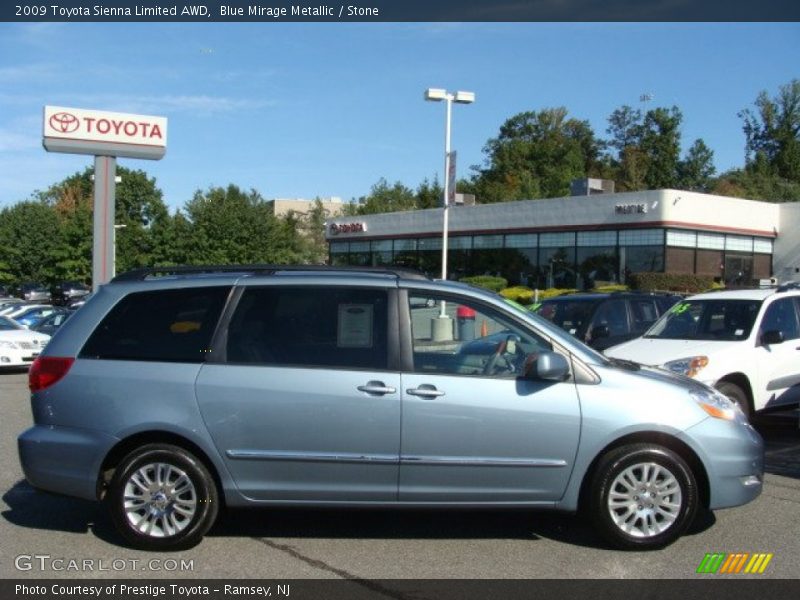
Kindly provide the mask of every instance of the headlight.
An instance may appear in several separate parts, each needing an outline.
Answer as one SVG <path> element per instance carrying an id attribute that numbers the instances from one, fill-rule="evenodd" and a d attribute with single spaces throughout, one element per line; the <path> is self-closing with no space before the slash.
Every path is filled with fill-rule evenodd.
<path id="1" fill-rule="evenodd" d="M 714 390 L 710 390 L 706 392 L 691 392 L 690 395 L 706 413 L 713 417 L 728 420 L 736 420 L 737 416 L 743 415 L 738 405 L 726 396 Z"/>
<path id="2" fill-rule="evenodd" d="M 672 372 L 690 377 L 695 377 L 704 367 L 708 365 L 709 361 L 708 356 L 694 356 L 671 361 L 664 364 L 664 368 Z"/>
<path id="3" fill-rule="evenodd" d="M 15 343 L 8 341 L 0 341 L 0 348 L 17 349 L 18 349 L 18 347 Z"/>

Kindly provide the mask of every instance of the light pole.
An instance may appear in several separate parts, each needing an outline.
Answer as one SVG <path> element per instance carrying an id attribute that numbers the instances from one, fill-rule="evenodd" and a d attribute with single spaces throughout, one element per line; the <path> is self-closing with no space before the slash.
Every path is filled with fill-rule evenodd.
<path id="1" fill-rule="evenodd" d="M 448 235 L 449 217 L 449 206 L 451 202 L 451 196 L 455 197 L 455 180 L 450 181 L 451 177 L 450 167 L 451 163 L 451 121 L 452 103 L 469 104 L 475 102 L 475 93 L 466 91 L 458 91 L 454 93 L 448 93 L 445 89 L 435 88 L 428 88 L 424 95 L 425 100 L 436 102 L 445 101 L 446 105 L 445 136 L 444 198 L 443 203 L 442 261 L 441 280 L 447 280 Z M 437 340 L 452 339 L 452 327 L 446 315 L 446 304 L 442 302 L 438 323 L 435 319 L 433 337 Z"/>
<path id="2" fill-rule="evenodd" d="M 469 104 L 475 102 L 475 96 L 474 92 L 459 91 L 452 94 L 443 89 L 435 88 L 428 88 L 424 96 L 426 101 L 440 102 L 444 100 L 446 104 L 445 141 L 444 197 L 443 216 L 442 277 L 443 281 L 447 279 L 448 222 L 448 217 L 451 193 L 453 196 L 456 189 L 450 190 L 451 127 L 451 121 L 452 103 Z"/>

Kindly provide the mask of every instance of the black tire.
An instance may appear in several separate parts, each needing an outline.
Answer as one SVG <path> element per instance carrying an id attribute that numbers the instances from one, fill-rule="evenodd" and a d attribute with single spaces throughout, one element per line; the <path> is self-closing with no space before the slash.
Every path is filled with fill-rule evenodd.
<path id="1" fill-rule="evenodd" d="M 167 444 L 148 444 L 128 454 L 117 467 L 111 480 L 105 499 L 113 521 L 121 535 L 134 547 L 146 550 L 180 550 L 198 544 L 217 518 L 219 503 L 218 492 L 213 478 L 203 463 L 183 448 Z"/>
<path id="2" fill-rule="evenodd" d="M 721 381 L 716 386 L 717 390 L 738 404 L 742 411 L 750 421 L 752 418 L 752 413 L 749 400 L 747 395 L 743 389 L 734 383 L 726 381 Z"/>
<path id="3" fill-rule="evenodd" d="M 591 518 L 599 534 L 613 546 L 622 549 L 643 550 L 661 548 L 673 542 L 684 533 L 694 520 L 698 507 L 698 492 L 695 478 L 690 468 L 682 458 L 668 448 L 654 444 L 633 444 L 612 450 L 600 459 L 591 481 L 589 507 Z M 635 487 L 628 484 L 636 482 L 638 477 L 640 482 Z M 656 478 L 649 477 L 653 472 L 657 474 Z M 628 482 L 620 481 L 627 476 Z M 610 501 L 613 492 L 615 499 Z"/>

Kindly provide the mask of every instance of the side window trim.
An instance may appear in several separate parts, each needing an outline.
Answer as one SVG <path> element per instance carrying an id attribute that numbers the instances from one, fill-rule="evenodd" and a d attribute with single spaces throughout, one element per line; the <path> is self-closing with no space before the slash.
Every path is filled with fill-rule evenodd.
<path id="1" fill-rule="evenodd" d="M 236 285 L 233 288 L 220 318 L 216 329 L 212 338 L 210 350 L 205 362 L 214 364 L 227 362 L 227 344 L 229 327 L 232 317 L 238 306 L 246 286 Z"/>

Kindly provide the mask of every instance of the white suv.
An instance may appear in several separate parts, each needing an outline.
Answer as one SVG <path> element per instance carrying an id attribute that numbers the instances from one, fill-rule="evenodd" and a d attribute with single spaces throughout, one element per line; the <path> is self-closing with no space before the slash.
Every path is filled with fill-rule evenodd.
<path id="1" fill-rule="evenodd" d="M 647 365 L 655 365 L 696 379 L 713 386 L 737 402 L 749 417 L 753 412 L 766 409 L 796 407 L 800 396 L 800 286 L 788 284 L 776 289 L 743 290 L 706 293 L 690 297 L 675 305 L 640 338 L 605 350 L 608 357 L 628 359 Z"/>

